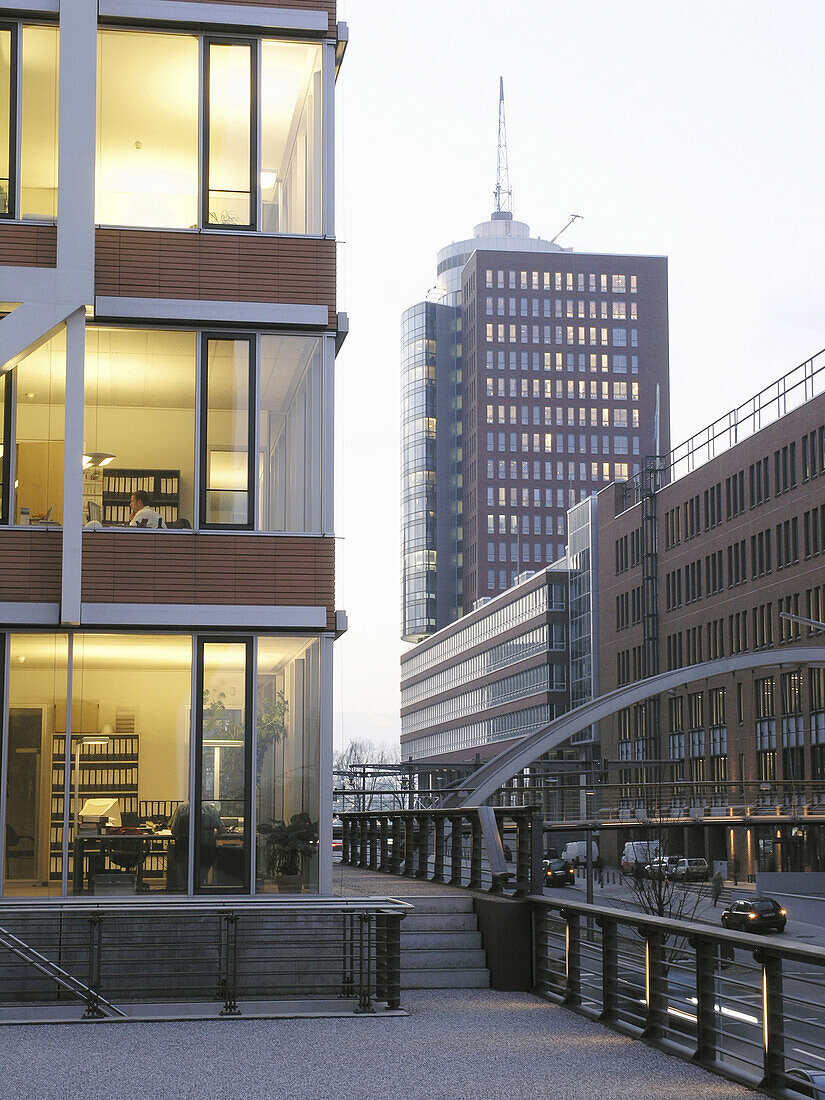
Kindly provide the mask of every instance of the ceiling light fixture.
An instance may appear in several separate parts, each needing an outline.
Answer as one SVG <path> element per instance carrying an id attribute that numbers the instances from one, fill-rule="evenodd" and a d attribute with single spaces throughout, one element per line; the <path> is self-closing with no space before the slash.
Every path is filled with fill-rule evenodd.
<path id="1" fill-rule="evenodd" d="M 83 455 L 83 469 L 94 468 L 102 468 L 107 466 L 115 460 L 116 455 L 106 452 L 93 452 Z"/>

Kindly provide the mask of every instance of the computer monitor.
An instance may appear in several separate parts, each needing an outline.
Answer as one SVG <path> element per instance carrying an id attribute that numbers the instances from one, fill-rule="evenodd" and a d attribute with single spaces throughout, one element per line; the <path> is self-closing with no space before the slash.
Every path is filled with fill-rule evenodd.
<path id="1" fill-rule="evenodd" d="M 89 522 L 102 522 L 103 516 L 101 505 L 95 501 L 89 501 Z"/>
<path id="2" fill-rule="evenodd" d="M 121 825 L 121 815 L 119 799 L 108 796 L 88 799 L 79 810 L 79 818 L 82 825 L 93 825 L 104 824 Z"/>

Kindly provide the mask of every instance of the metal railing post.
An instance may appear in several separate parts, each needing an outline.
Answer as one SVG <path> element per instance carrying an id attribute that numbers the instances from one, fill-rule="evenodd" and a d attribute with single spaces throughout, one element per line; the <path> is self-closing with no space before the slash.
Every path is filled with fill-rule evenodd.
<path id="1" fill-rule="evenodd" d="M 101 958 L 101 936 L 102 916 L 96 915 L 89 919 L 89 965 L 88 992 L 86 1003 L 87 1007 L 84 1013 L 84 1018 L 101 1018 L 104 1014 L 98 1002 L 100 980 Z"/>
<path id="2" fill-rule="evenodd" d="M 400 924 L 401 918 L 399 913 L 378 913 L 376 920 L 376 999 L 385 1001 L 387 1010 L 396 1010 L 400 1008 L 401 941 L 400 936 Z"/>
<path id="3" fill-rule="evenodd" d="M 380 848 L 379 863 L 379 870 L 383 872 L 391 871 L 389 851 L 389 840 L 391 824 L 389 819 L 386 816 L 382 815 L 379 822 L 379 844 Z"/>
<path id="4" fill-rule="evenodd" d="M 430 816 L 427 812 L 417 813 L 416 822 L 416 861 L 417 865 L 415 877 L 419 879 L 427 879 L 429 874 L 428 865 Z"/>
<path id="5" fill-rule="evenodd" d="M 402 841 L 404 834 L 404 825 L 402 819 L 398 816 L 394 816 L 391 823 L 392 833 L 392 846 L 389 861 L 389 869 L 390 873 L 397 876 L 400 872 Z"/>
<path id="6" fill-rule="evenodd" d="M 461 886 L 463 878 L 462 867 L 462 855 L 463 837 L 462 833 L 463 815 L 450 815 L 451 833 L 451 842 L 450 865 L 451 875 L 448 885 Z"/>
<path id="7" fill-rule="evenodd" d="M 766 949 L 762 949 L 758 952 L 762 966 L 762 1009 L 763 1031 L 763 1075 L 760 1087 L 776 1088 L 784 1084 L 785 1076 L 785 1060 L 783 1014 L 783 988 L 782 959 Z"/>
<path id="8" fill-rule="evenodd" d="M 715 982 L 716 960 L 716 945 L 701 939 L 693 942 L 696 965 L 697 1027 L 697 1046 L 692 1060 L 709 1065 L 716 1061 L 719 1051 L 719 1030 L 717 1014 L 715 1010 L 716 998 Z"/>
<path id="9" fill-rule="evenodd" d="M 609 918 L 599 918 L 602 934 L 602 1008 L 599 1018 L 606 1021 L 614 1020 L 617 1016 L 619 981 L 618 952 L 618 940 L 617 925 L 615 921 Z"/>
<path id="10" fill-rule="evenodd" d="M 407 877 L 413 877 L 414 873 L 415 855 L 415 826 L 416 822 L 414 813 L 408 813 L 404 819 L 404 864 L 403 875 Z"/>
<path id="11" fill-rule="evenodd" d="M 224 1005 L 221 1011 L 220 1016 L 241 1015 L 236 998 L 237 974 L 237 938 L 238 916 L 233 913 L 221 915 L 220 924 L 220 940 L 219 963 L 220 972 L 219 983 L 220 996 L 224 999 Z"/>
<path id="12" fill-rule="evenodd" d="M 368 832 L 368 824 L 366 814 L 358 818 L 358 855 L 357 866 L 362 869 L 368 869 L 368 846 L 367 842 Z"/>
<path id="13" fill-rule="evenodd" d="M 470 822 L 471 830 L 470 875 L 468 885 L 469 889 L 480 889 L 482 882 L 482 867 L 483 837 L 481 825 L 477 812 L 473 812 Z"/>
<path id="14" fill-rule="evenodd" d="M 667 970 L 665 960 L 665 936 L 658 931 L 648 930 L 645 939 L 645 984 L 646 1022 L 643 1032 L 645 1037 L 655 1042 L 660 1041 L 666 1033 L 667 1017 Z"/>
<path id="15" fill-rule="evenodd" d="M 371 913 L 359 913 L 359 949 L 358 1002 L 354 1011 L 359 1014 L 366 1013 L 374 1013 L 375 1009 L 372 1002 L 372 974 L 375 914 Z"/>
<path id="16" fill-rule="evenodd" d="M 343 912 L 342 917 L 342 975 L 341 996 L 347 998 L 354 995 L 354 946 L 353 923 L 354 915 L 350 912 Z"/>
<path id="17" fill-rule="evenodd" d="M 579 915 L 563 911 L 560 915 L 564 917 L 566 925 L 566 981 L 563 1002 L 572 1007 L 579 1006 L 581 1002 L 581 929 Z"/>
<path id="18" fill-rule="evenodd" d="M 378 819 L 372 815 L 368 820 L 369 851 L 368 866 L 370 870 L 377 871 L 379 867 L 378 836 Z"/>
<path id="19" fill-rule="evenodd" d="M 434 868 L 432 878 L 433 882 L 443 883 L 445 879 L 444 872 L 445 850 L 445 818 L 443 813 L 438 813 L 433 816 L 434 830 Z"/>

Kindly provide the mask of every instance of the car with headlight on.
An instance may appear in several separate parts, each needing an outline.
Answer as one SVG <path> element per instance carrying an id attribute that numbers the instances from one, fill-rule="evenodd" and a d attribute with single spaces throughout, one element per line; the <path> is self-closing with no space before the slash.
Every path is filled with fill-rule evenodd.
<path id="1" fill-rule="evenodd" d="M 573 885 L 575 881 L 575 873 L 573 868 L 567 860 L 559 859 L 544 860 L 544 886 L 551 887 Z"/>
<path id="2" fill-rule="evenodd" d="M 777 901 L 771 898 L 758 896 L 750 899 L 735 901 L 720 914 L 721 924 L 727 929 L 751 932 L 773 931 L 778 932 L 784 931 L 787 921 L 787 912 Z"/>

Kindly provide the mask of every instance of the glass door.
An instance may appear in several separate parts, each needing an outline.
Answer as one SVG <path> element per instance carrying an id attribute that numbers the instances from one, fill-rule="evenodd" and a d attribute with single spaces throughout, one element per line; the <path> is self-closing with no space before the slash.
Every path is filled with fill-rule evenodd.
<path id="1" fill-rule="evenodd" d="M 252 644 L 250 639 L 222 640 L 200 640 L 198 670 L 197 779 L 195 811 L 195 893 L 229 892 L 250 893 L 250 868 L 251 790 L 252 774 L 251 761 L 252 713 L 251 696 Z"/>

